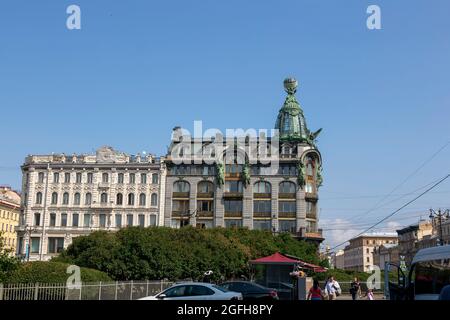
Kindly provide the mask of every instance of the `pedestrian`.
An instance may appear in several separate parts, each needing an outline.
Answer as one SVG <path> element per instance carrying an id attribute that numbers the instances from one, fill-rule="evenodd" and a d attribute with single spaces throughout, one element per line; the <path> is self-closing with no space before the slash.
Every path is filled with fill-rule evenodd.
<path id="1" fill-rule="evenodd" d="M 317 279 L 314 279 L 313 284 L 313 285 L 310 289 L 307 298 L 307 300 L 323 300 L 323 295 L 322 290 Z"/>
<path id="2" fill-rule="evenodd" d="M 351 284 L 350 291 L 351 297 L 352 295 L 352 300 L 356 300 L 358 296 L 360 299 L 361 297 L 361 285 L 358 278 L 356 276 Z"/>
<path id="3" fill-rule="evenodd" d="M 331 300 L 336 300 L 336 297 L 340 295 L 341 293 L 341 289 L 339 283 L 335 280 L 333 276 L 330 276 L 327 281 L 326 285 L 325 286 L 325 290 L 328 296 L 328 299 Z"/>
<path id="4" fill-rule="evenodd" d="M 366 296 L 368 300 L 375 300 L 374 297 L 373 290 L 369 288 L 366 293 L 365 298 Z"/>

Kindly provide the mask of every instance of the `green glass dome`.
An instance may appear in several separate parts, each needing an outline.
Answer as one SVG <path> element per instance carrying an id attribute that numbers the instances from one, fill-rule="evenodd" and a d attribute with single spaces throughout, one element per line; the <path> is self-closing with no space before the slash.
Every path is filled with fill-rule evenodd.
<path id="1" fill-rule="evenodd" d="M 301 141 L 309 142 L 310 138 L 310 133 L 307 127 L 303 112 L 295 96 L 298 84 L 297 80 L 293 78 L 288 78 L 284 80 L 285 90 L 288 94 L 282 107 L 280 110 L 276 121 L 275 128 L 279 130 L 280 140 Z"/>

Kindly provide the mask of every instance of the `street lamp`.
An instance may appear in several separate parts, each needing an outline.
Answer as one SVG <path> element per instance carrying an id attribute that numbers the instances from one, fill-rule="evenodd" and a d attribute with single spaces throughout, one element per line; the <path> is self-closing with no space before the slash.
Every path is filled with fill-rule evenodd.
<path id="1" fill-rule="evenodd" d="M 32 233 L 37 231 L 37 229 L 35 227 L 29 226 L 27 223 L 24 227 L 24 233 L 28 238 L 28 242 L 26 247 L 25 256 L 25 257 L 28 263 L 30 257 L 31 243 L 31 235 Z"/>
<path id="2" fill-rule="evenodd" d="M 442 212 L 440 208 L 437 212 L 432 209 L 430 209 L 430 213 L 429 218 L 432 219 L 437 218 L 439 222 L 439 245 L 441 246 L 444 244 L 443 239 L 442 224 L 442 220 L 443 218 L 448 219 L 450 215 L 449 210 L 450 209 L 448 209 L 443 212 Z"/>

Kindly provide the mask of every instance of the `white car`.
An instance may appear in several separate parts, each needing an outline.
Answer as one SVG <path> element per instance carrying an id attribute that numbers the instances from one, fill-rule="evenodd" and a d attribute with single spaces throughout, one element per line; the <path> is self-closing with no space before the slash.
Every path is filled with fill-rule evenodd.
<path id="1" fill-rule="evenodd" d="M 166 289 L 158 294 L 154 296 L 145 297 L 138 300 L 242 300 L 242 294 L 237 292 L 228 291 L 222 287 L 212 284 L 208 283 L 192 282 L 186 282 L 182 283 L 178 283 Z"/>

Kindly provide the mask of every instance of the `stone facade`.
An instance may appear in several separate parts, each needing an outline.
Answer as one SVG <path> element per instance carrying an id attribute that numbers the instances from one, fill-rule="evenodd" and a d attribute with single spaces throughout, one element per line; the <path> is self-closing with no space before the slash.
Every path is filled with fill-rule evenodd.
<path id="1" fill-rule="evenodd" d="M 0 250 L 3 249 L 11 250 L 13 254 L 16 250 L 16 229 L 19 223 L 20 205 L 20 195 L 9 187 L 5 186 L 0 186 L 0 224 L 1 228 L 0 231 L 3 242 L 4 248 L 0 248 Z"/>
<path id="2" fill-rule="evenodd" d="M 18 230 L 18 254 L 28 260 L 47 260 L 68 246 L 74 237 L 87 234 L 95 230 L 116 230 L 125 225 L 143 226 L 158 225 L 160 220 L 160 203 L 162 199 L 161 186 L 164 186 L 164 169 L 161 165 L 161 160 L 150 156 L 132 156 L 118 152 L 109 147 L 102 147 L 93 155 L 48 155 L 27 157 L 22 167 L 23 177 L 22 209 L 20 223 Z"/>
<path id="3" fill-rule="evenodd" d="M 400 260 L 399 259 L 399 248 L 398 244 L 384 244 L 380 246 L 375 248 L 374 247 L 373 256 L 373 264 L 379 266 L 381 270 L 385 270 L 385 263 L 391 263 L 397 265 L 399 265 Z"/>
<path id="4" fill-rule="evenodd" d="M 399 239 L 399 252 L 400 256 L 403 256 L 405 261 L 408 266 L 410 265 L 417 251 L 422 248 L 422 240 L 427 239 L 425 243 L 433 242 L 433 225 L 431 221 L 422 221 L 417 224 L 406 227 L 397 231 Z"/>

